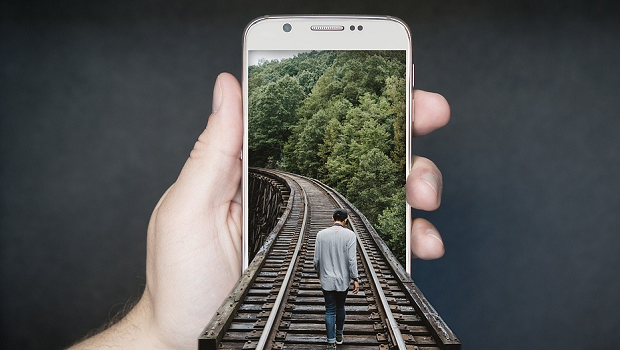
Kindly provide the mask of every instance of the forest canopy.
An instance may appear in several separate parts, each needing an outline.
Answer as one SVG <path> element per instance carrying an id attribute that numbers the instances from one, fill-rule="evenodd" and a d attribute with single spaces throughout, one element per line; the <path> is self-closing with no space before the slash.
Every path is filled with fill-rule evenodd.
<path id="1" fill-rule="evenodd" d="M 406 60 L 404 51 L 314 51 L 300 53 L 293 57 L 280 60 L 260 61 L 257 65 L 249 67 L 248 81 L 249 93 L 249 165 L 253 167 L 275 168 L 315 178 L 336 189 L 364 213 L 397 257 L 403 262 L 405 245 L 405 143 L 406 93 L 405 74 Z"/>

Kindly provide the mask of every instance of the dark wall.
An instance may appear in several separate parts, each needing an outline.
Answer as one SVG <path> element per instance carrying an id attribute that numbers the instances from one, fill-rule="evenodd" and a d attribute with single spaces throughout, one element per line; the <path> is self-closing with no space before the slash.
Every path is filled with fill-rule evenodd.
<path id="1" fill-rule="evenodd" d="M 104 323 L 130 299 L 139 296 L 144 284 L 146 226 L 151 212 L 161 194 L 174 181 L 210 113 L 212 85 L 218 72 L 241 73 L 241 36 L 247 21 L 266 13 L 375 13 L 399 16 L 409 24 L 414 36 L 417 87 L 443 93 L 452 105 L 452 121 L 446 128 L 414 142 L 415 152 L 437 161 L 445 180 L 443 207 L 428 215 L 443 233 L 447 255 L 436 262 L 414 262 L 414 279 L 468 349 L 617 349 L 620 342 L 620 283 L 617 278 L 620 267 L 620 69 L 620 12 L 615 2 L 435 1 L 359 1 L 240 3 L 114 1 L 2 2 L 0 15 L 0 349 L 61 349 Z"/>

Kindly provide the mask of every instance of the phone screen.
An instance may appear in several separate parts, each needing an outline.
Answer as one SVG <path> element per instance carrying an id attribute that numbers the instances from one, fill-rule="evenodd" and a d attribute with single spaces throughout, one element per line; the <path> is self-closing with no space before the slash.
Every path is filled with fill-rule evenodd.
<path id="1" fill-rule="evenodd" d="M 405 189 L 407 158 L 407 91 L 406 76 L 407 50 L 249 50 L 247 58 L 248 128 L 247 161 L 250 168 L 276 169 L 315 179 L 338 191 L 363 213 L 402 265 L 406 266 L 407 207 L 405 197 Z M 263 210 L 255 199 L 256 191 L 249 191 L 249 208 L 250 214 L 248 252 L 250 262 L 265 240 L 265 233 L 255 226 L 261 224 L 251 218 L 252 214 Z"/>

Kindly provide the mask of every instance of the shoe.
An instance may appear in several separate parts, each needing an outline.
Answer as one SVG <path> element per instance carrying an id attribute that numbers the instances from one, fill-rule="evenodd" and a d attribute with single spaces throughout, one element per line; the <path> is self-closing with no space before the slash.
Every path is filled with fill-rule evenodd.
<path id="1" fill-rule="evenodd" d="M 341 345 L 339 344 L 343 344 L 344 341 L 343 336 L 342 334 L 336 334 L 336 344 Z"/>
<path id="2" fill-rule="evenodd" d="M 336 350 L 336 344 L 332 343 L 328 343 L 327 348 L 325 349 L 330 350 Z"/>

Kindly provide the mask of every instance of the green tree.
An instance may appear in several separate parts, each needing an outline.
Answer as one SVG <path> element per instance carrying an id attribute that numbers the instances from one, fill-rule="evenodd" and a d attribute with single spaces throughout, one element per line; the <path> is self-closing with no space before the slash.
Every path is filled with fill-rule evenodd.
<path id="1" fill-rule="evenodd" d="M 390 131 L 392 127 L 388 119 L 389 115 L 385 100 L 370 94 L 366 94 L 361 98 L 362 102 L 358 107 L 350 109 L 342 123 L 337 140 L 334 144 L 326 163 L 326 179 L 329 185 L 333 186 L 341 192 L 346 193 L 348 184 L 351 179 L 359 170 L 361 157 L 373 149 L 375 149 L 387 155 L 391 149 L 392 139 Z"/>
<path id="2" fill-rule="evenodd" d="M 274 167 L 277 161 L 281 159 L 282 149 L 285 142 L 291 134 L 291 126 L 297 122 L 296 110 L 305 96 L 303 89 L 295 78 L 287 75 L 258 89 L 250 96 L 248 108 L 249 112 L 249 122 L 252 127 L 248 130 L 249 136 L 249 150 L 251 154 L 249 161 L 251 166 Z"/>
<path id="3" fill-rule="evenodd" d="M 381 95 L 383 91 L 387 77 L 392 76 L 404 76 L 405 70 L 405 56 L 403 52 L 387 51 L 340 51 L 337 55 L 332 64 L 317 81 L 312 91 L 300 109 L 300 113 L 305 116 L 311 115 L 326 105 L 329 100 L 335 96 L 340 96 L 345 98 L 355 105 L 359 104 L 359 97 L 369 93 L 376 95 Z"/>
<path id="4" fill-rule="evenodd" d="M 357 170 L 353 176 L 347 184 L 346 197 L 356 205 L 366 216 L 371 222 L 375 222 L 384 209 L 390 206 L 395 189 L 397 174 L 395 173 L 393 164 L 389 158 L 382 152 L 378 149 L 374 148 L 367 153 L 361 156 Z"/>
<path id="5" fill-rule="evenodd" d="M 329 120 L 329 117 L 324 110 L 320 110 L 310 119 L 302 118 L 293 128 L 294 134 L 285 145 L 284 154 L 286 169 L 313 178 L 317 178 L 317 169 L 319 165 L 319 157 L 317 151 L 317 145 L 321 143 L 323 139 L 325 126 Z"/>
<path id="6" fill-rule="evenodd" d="M 301 118 L 293 128 L 293 133 L 286 144 L 284 150 L 284 157 L 286 169 L 304 175 L 318 179 L 321 175 L 321 169 L 323 165 L 327 160 L 327 154 L 331 151 L 331 147 L 325 147 L 327 125 L 333 120 L 337 121 L 344 119 L 352 105 L 346 100 L 338 97 L 333 99 L 327 104 L 326 108 L 320 110 L 308 118 Z"/>
<path id="7" fill-rule="evenodd" d="M 405 235 L 406 231 L 406 222 L 405 218 L 406 213 L 405 192 L 403 188 L 399 188 L 390 200 L 391 205 L 385 208 L 378 218 L 376 227 L 380 235 L 384 241 L 403 265 L 405 262 L 406 239 Z"/>

